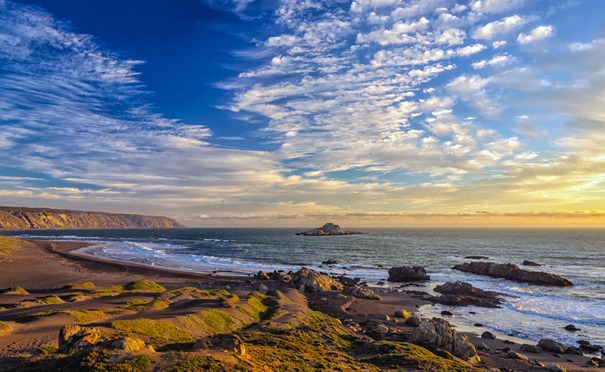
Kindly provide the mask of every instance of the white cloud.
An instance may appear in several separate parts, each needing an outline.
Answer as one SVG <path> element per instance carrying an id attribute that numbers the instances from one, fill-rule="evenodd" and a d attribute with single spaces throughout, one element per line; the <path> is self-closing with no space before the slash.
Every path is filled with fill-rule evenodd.
<path id="1" fill-rule="evenodd" d="M 506 41 L 502 40 L 500 41 L 496 41 L 492 43 L 492 47 L 495 49 L 498 49 L 505 46 L 507 43 Z"/>
<path id="2" fill-rule="evenodd" d="M 487 60 L 482 60 L 478 62 L 472 63 L 471 66 L 475 69 L 481 69 L 487 66 L 492 66 L 503 65 L 508 63 L 512 60 L 509 56 L 505 55 L 497 55 L 492 58 L 493 59 Z"/>
<path id="3" fill-rule="evenodd" d="M 600 47 L 602 48 L 605 43 L 605 39 L 599 39 L 595 40 L 591 41 L 593 42 L 584 43 L 580 42 L 570 43 L 568 46 L 569 50 L 573 51 L 574 52 L 581 52 L 590 51 Z"/>
<path id="4" fill-rule="evenodd" d="M 479 90 L 485 87 L 489 83 L 489 79 L 484 79 L 476 75 L 468 76 L 464 75 L 458 77 L 449 83 L 448 83 L 447 87 L 459 93 L 467 93 Z"/>
<path id="5" fill-rule="evenodd" d="M 523 5 L 527 0 L 478 0 L 476 1 L 472 1 L 470 5 L 473 11 L 485 13 L 498 13 L 506 11 L 517 8 Z"/>
<path id="6" fill-rule="evenodd" d="M 465 46 L 467 47 L 458 48 L 457 51 L 458 55 L 463 56 L 467 56 L 475 54 L 480 52 L 486 48 L 485 45 L 481 44 L 473 44 L 475 45 Z"/>
<path id="7" fill-rule="evenodd" d="M 528 35 L 522 33 L 518 35 L 517 41 L 521 44 L 526 44 L 549 37 L 553 34 L 554 28 L 551 26 L 539 26 L 531 31 Z"/>
<path id="8" fill-rule="evenodd" d="M 492 39 L 495 35 L 508 32 L 515 29 L 520 27 L 526 23 L 528 20 L 518 15 L 512 15 L 514 16 L 507 17 L 499 21 L 491 22 L 485 25 L 478 28 L 474 31 L 473 36 L 476 39 Z"/>

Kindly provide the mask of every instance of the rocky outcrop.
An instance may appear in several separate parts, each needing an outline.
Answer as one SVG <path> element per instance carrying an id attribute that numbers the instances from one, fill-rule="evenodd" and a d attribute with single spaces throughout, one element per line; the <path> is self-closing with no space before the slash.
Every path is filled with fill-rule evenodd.
<path id="1" fill-rule="evenodd" d="M 350 231 L 343 231 L 340 226 L 332 223 L 326 223 L 321 227 L 299 233 L 296 233 L 296 235 L 313 236 L 323 236 L 342 235 L 346 235 L 363 234 L 362 232 Z"/>
<path id="2" fill-rule="evenodd" d="M 354 285 L 356 286 L 347 287 L 344 292 L 358 298 L 377 300 L 382 300 L 382 297 L 374 292 L 373 290 L 359 286 L 360 285 Z"/>
<path id="3" fill-rule="evenodd" d="M 305 291 L 314 292 L 340 291 L 343 289 L 343 285 L 337 281 L 324 274 L 319 273 L 307 268 L 303 268 L 292 275 L 291 283 L 296 286 L 303 288 L 303 286 Z"/>
<path id="4" fill-rule="evenodd" d="M 60 331 L 58 340 L 59 350 L 64 352 L 78 350 L 88 346 L 93 345 L 106 340 L 102 335 L 101 330 L 97 328 L 87 328 L 69 324 L 63 326 Z"/>
<path id="5" fill-rule="evenodd" d="M 166 217 L 154 216 L 148 216 L 132 214 L 122 214 L 55 209 L 41 208 L 0 207 L 0 229 L 22 230 L 25 229 L 81 229 L 104 228 L 177 228 L 183 226 L 174 220 Z"/>
<path id="6" fill-rule="evenodd" d="M 413 343 L 426 344 L 433 344 L 470 363 L 479 363 L 480 359 L 473 344 L 469 341 L 467 336 L 453 329 L 448 321 L 438 318 L 433 319 L 420 322 L 419 326 L 415 328 L 412 337 Z"/>
<path id="7" fill-rule="evenodd" d="M 486 291 L 475 287 L 468 283 L 457 281 L 455 282 L 447 282 L 434 288 L 434 291 L 442 294 L 438 297 L 434 296 L 429 297 L 429 301 L 443 304 L 457 306 L 467 306 L 472 305 L 482 307 L 495 308 L 504 301 L 498 296 L 502 295 L 496 292 Z"/>
<path id="8" fill-rule="evenodd" d="M 460 271 L 493 277 L 502 278 L 514 281 L 538 285 L 553 286 L 572 286 L 573 284 L 568 280 L 557 275 L 549 273 L 522 269 L 511 263 L 503 264 L 488 262 L 483 262 L 473 261 L 473 262 L 456 265 L 452 268 Z"/>
<path id="9" fill-rule="evenodd" d="M 400 267 L 392 267 L 388 272 L 389 276 L 388 281 L 397 282 L 422 281 L 430 280 L 430 276 L 426 274 L 426 270 L 424 267 L 420 266 L 411 267 L 407 266 L 402 266 Z"/>
<path id="10" fill-rule="evenodd" d="M 543 350 L 551 351 L 557 353 L 563 354 L 567 351 L 567 347 L 563 344 L 555 341 L 551 339 L 541 339 L 538 343 L 538 347 L 539 347 Z"/>

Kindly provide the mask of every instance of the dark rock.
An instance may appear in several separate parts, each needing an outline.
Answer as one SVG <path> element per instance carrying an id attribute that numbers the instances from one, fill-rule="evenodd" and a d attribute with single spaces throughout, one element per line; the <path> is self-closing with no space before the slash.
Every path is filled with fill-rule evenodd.
<path id="1" fill-rule="evenodd" d="M 267 274 L 263 271 L 259 271 L 255 276 L 255 278 L 263 280 L 269 280 L 270 278 L 268 274 Z"/>
<path id="2" fill-rule="evenodd" d="M 516 344 L 515 342 L 508 340 L 504 340 L 503 343 L 508 344 Z"/>
<path id="3" fill-rule="evenodd" d="M 330 260 L 323 261 L 322 264 L 326 264 L 330 265 L 337 264 L 337 261 L 333 259 L 328 259 Z"/>
<path id="4" fill-rule="evenodd" d="M 551 351 L 557 353 L 565 353 L 567 349 L 566 346 L 561 343 L 555 341 L 550 339 L 541 339 L 538 344 L 538 346 L 544 350 Z"/>
<path id="5" fill-rule="evenodd" d="M 577 328 L 572 324 L 568 325 L 564 327 L 565 330 L 573 332 L 573 331 L 577 331 L 581 330 Z"/>
<path id="6" fill-rule="evenodd" d="M 524 351 L 535 353 L 541 353 L 542 351 L 542 350 L 539 346 L 535 345 L 526 344 L 522 344 L 520 348 L 523 352 Z"/>
<path id="7" fill-rule="evenodd" d="M 340 235 L 344 235 L 363 234 L 362 232 L 350 231 L 343 231 L 340 226 L 330 223 L 326 223 L 321 227 L 299 233 L 296 233 L 296 235 L 313 236 L 323 236 Z"/>
<path id="8" fill-rule="evenodd" d="M 344 292 L 358 298 L 377 300 L 382 300 L 381 296 L 377 294 L 373 291 L 370 289 L 362 287 L 358 285 L 356 285 L 351 287 L 347 287 Z"/>
<path id="9" fill-rule="evenodd" d="M 436 286 L 434 290 L 442 295 L 438 297 L 432 296 L 429 300 L 433 302 L 449 305 L 460 306 L 467 306 L 471 305 L 483 307 L 497 308 L 503 301 L 497 292 L 485 291 L 475 287 L 468 283 L 458 281 L 456 282 L 447 282 L 441 285 Z"/>
<path id="10" fill-rule="evenodd" d="M 345 286 L 354 286 L 358 284 L 360 280 L 359 278 L 352 278 L 344 276 L 340 276 L 336 278 L 339 282 Z"/>
<path id="11" fill-rule="evenodd" d="M 483 256 L 478 256 L 472 255 L 470 256 L 466 256 L 465 259 L 489 259 L 489 257 Z"/>
<path id="12" fill-rule="evenodd" d="M 476 274 L 507 279 L 513 281 L 539 285 L 556 286 L 569 286 L 573 285 L 571 282 L 557 275 L 543 272 L 524 270 L 513 264 L 501 264 L 489 262 L 483 262 L 473 261 L 473 262 L 455 265 L 453 269 Z"/>
<path id="13" fill-rule="evenodd" d="M 416 327 L 418 327 L 422 321 L 423 320 L 419 317 L 414 315 L 406 319 L 407 320 L 403 323 L 409 326 Z"/>
<path id="14" fill-rule="evenodd" d="M 220 334 L 213 336 L 210 342 L 210 348 L 214 349 L 225 350 L 233 353 L 240 356 L 245 356 L 246 352 L 244 343 L 238 335 L 232 333 L 230 334 Z"/>
<path id="15" fill-rule="evenodd" d="M 441 315 L 446 316 L 451 316 L 453 315 L 450 311 L 444 310 L 442 312 L 441 310 Z"/>
<path id="16" fill-rule="evenodd" d="M 496 336 L 492 333 L 488 331 L 485 331 L 485 332 L 481 334 L 481 338 L 486 339 L 496 339 Z"/>
<path id="17" fill-rule="evenodd" d="M 580 349 L 590 353 L 597 353 L 604 348 L 600 345 L 596 345 L 592 344 L 588 341 L 585 341 L 581 340 L 577 342 L 580 344 Z"/>
<path id="18" fill-rule="evenodd" d="M 526 356 L 513 351 L 510 351 L 508 354 L 509 357 L 515 359 L 529 361 L 529 358 Z"/>
<path id="19" fill-rule="evenodd" d="M 574 346 L 570 346 L 568 347 L 567 348 L 567 353 L 577 355 L 584 355 L 584 353 L 581 348 L 579 348 Z"/>
<path id="20" fill-rule="evenodd" d="M 492 350 L 484 343 L 479 343 L 476 348 L 477 350 L 486 352 Z"/>
<path id="21" fill-rule="evenodd" d="M 481 323 L 474 323 L 474 326 L 477 327 L 483 327 L 483 324 Z"/>
<path id="22" fill-rule="evenodd" d="M 426 274 L 426 270 L 424 267 L 420 266 L 411 267 L 407 266 L 403 266 L 399 267 L 392 267 L 388 272 L 389 276 L 388 281 L 397 282 L 419 281 L 423 281 L 430 280 L 430 276 Z"/>
<path id="23" fill-rule="evenodd" d="M 506 347 L 502 349 L 502 352 L 505 353 L 509 353 L 513 351 L 510 347 Z"/>
<path id="24" fill-rule="evenodd" d="M 382 286 L 386 284 L 384 281 L 380 281 L 376 283 L 378 284 L 376 285 L 378 285 Z"/>
<path id="25" fill-rule="evenodd" d="M 605 360 L 603 360 L 602 358 L 594 357 L 593 357 L 589 360 L 591 361 L 595 364 L 592 365 L 595 365 L 599 367 L 605 367 Z"/>
<path id="26" fill-rule="evenodd" d="M 524 260 L 522 263 L 523 266 L 529 266 L 536 267 L 545 266 L 542 264 L 536 263 L 528 260 Z"/>

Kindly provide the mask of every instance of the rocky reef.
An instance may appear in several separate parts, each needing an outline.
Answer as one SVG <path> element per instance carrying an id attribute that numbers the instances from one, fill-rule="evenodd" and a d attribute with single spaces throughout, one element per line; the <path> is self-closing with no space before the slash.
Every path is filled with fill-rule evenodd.
<path id="1" fill-rule="evenodd" d="M 573 284 L 568 280 L 557 275 L 544 272 L 524 270 L 513 264 L 502 264 L 490 262 L 483 262 L 473 261 L 473 262 L 456 265 L 452 268 L 460 271 L 493 277 L 502 278 L 514 281 L 538 285 L 553 286 L 572 286 Z"/>
<path id="2" fill-rule="evenodd" d="M 296 233 L 296 235 L 313 236 L 322 236 L 343 235 L 348 235 L 363 234 L 362 232 L 352 231 L 343 231 L 340 226 L 332 223 L 327 223 L 320 227 L 310 230 L 304 232 Z"/>
<path id="3" fill-rule="evenodd" d="M 112 228 L 173 228 L 184 227 L 176 221 L 167 217 L 138 215 L 134 214 L 122 214 L 68 210 L 59 209 L 39 208 L 0 207 L 0 229 L 11 230 L 36 229 L 69 229 Z"/>

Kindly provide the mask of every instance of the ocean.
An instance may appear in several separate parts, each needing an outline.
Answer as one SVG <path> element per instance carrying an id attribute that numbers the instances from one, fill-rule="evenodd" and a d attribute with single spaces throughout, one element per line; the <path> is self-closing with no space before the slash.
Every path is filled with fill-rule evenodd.
<path id="1" fill-rule="evenodd" d="M 368 233 L 363 235 L 312 237 L 294 235 L 306 229 L 230 228 L 189 228 L 185 229 L 141 229 L 6 231 L 1 233 L 26 239 L 87 241 L 100 243 L 85 250 L 89 254 L 129 262 L 190 271 L 244 274 L 276 270 L 295 271 L 304 266 L 323 272 L 358 277 L 379 288 L 397 288 L 401 283 L 388 283 L 378 287 L 377 282 L 387 280 L 389 267 L 423 265 L 431 277 L 424 289 L 430 292 L 437 285 L 447 281 L 465 281 L 481 289 L 500 292 L 507 295 L 505 304 L 496 309 L 435 305 L 430 312 L 451 311 L 456 322 L 470 325 L 482 322 L 482 328 L 533 341 L 548 337 L 572 346 L 580 339 L 605 346 L 605 229 L 496 229 L 444 228 L 356 229 Z M 488 256 L 492 262 L 521 264 L 525 259 L 546 265 L 534 269 L 555 273 L 572 281 L 574 286 L 565 288 L 536 286 L 460 272 L 452 269 L 455 264 L 471 261 L 464 256 Z M 573 323 L 580 331 L 568 332 L 562 328 Z M 338 264 L 329 266 L 320 264 L 329 259 L 337 260 Z"/>

